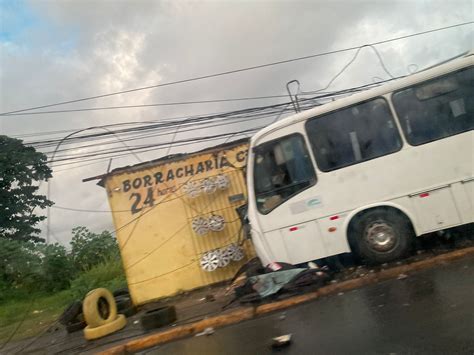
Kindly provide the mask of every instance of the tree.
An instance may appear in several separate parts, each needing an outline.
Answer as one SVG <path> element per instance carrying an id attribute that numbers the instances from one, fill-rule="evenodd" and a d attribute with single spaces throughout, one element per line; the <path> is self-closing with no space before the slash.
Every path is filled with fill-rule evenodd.
<path id="1" fill-rule="evenodd" d="M 104 231 L 99 234 L 90 231 L 85 227 L 81 226 L 79 227 L 75 227 L 72 231 L 73 237 L 71 241 L 71 254 L 77 268 L 81 270 L 88 270 L 93 266 L 112 258 L 118 257 L 119 251 L 116 240 L 109 231 Z"/>
<path id="2" fill-rule="evenodd" d="M 65 247 L 57 244 L 41 244 L 39 249 L 43 257 L 42 258 L 41 272 L 42 278 L 41 288 L 46 291 L 49 292 L 57 291 L 69 288 L 71 281 L 78 272 L 74 266 L 72 258 L 68 253 Z"/>
<path id="3" fill-rule="evenodd" d="M 0 238 L 6 238 L 18 240 L 28 240 L 39 241 L 43 240 L 36 235 L 41 231 L 35 226 L 47 217 L 34 214 L 34 210 L 37 208 L 43 209 L 54 204 L 44 196 L 37 194 L 39 188 L 38 183 L 45 181 L 52 176 L 51 170 L 46 163 L 46 155 L 36 151 L 33 147 L 25 146 L 20 140 L 1 135 L 0 137 Z"/>

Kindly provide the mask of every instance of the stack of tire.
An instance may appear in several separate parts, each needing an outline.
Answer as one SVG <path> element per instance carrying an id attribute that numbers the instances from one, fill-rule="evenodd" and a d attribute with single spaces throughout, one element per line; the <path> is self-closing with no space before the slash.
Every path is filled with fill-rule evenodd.
<path id="1" fill-rule="evenodd" d="M 97 339 L 117 331 L 125 327 L 126 323 L 125 315 L 117 313 L 117 305 L 111 292 L 104 288 L 98 288 L 89 292 L 84 299 L 83 304 L 83 311 L 84 319 L 87 325 L 84 329 L 84 337 L 88 340 Z"/>
<path id="2" fill-rule="evenodd" d="M 113 294 L 117 307 L 117 312 L 124 315 L 127 318 L 132 316 L 136 314 L 137 312 L 136 308 L 132 303 L 128 288 L 123 288 L 117 290 L 113 292 Z"/>
<path id="3" fill-rule="evenodd" d="M 135 314 L 136 310 L 132 302 L 127 288 L 117 290 L 112 294 L 106 289 L 100 288 L 91 291 L 87 294 L 83 302 L 79 301 L 75 301 L 69 305 L 60 317 L 59 322 L 65 326 L 67 332 L 70 333 L 84 329 L 84 335 L 86 339 L 90 340 L 102 337 L 123 328 L 126 324 L 125 317 L 129 317 Z"/>

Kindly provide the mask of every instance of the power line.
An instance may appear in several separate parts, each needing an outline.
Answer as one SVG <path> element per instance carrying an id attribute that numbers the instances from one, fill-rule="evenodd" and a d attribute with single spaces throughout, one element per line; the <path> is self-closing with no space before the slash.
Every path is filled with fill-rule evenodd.
<path id="1" fill-rule="evenodd" d="M 66 207 L 53 205 L 53 206 L 50 207 L 52 208 L 64 210 L 77 212 L 81 212 L 100 213 L 115 213 L 120 212 L 120 213 L 124 212 L 130 213 L 130 210 L 95 210 L 81 209 Z"/>
<path id="2" fill-rule="evenodd" d="M 279 98 L 286 98 L 288 95 L 272 95 L 268 96 L 252 97 L 235 98 L 225 99 L 203 100 L 196 101 L 176 102 L 163 103 L 147 104 L 133 105 L 113 106 L 99 107 L 89 108 L 83 108 L 64 110 L 43 111 L 35 112 L 29 112 L 6 114 L 0 114 L 7 116 L 17 116 L 30 115 L 49 114 L 66 113 L 79 112 L 89 111 L 110 110 L 119 109 L 142 108 L 150 107 L 169 106 L 187 105 L 196 104 L 223 103 L 224 102 L 234 102 L 256 100 L 272 99 Z"/>
<path id="3" fill-rule="evenodd" d="M 280 115 L 285 112 L 288 104 L 283 104 L 278 104 L 261 107 L 257 107 L 228 112 L 224 112 L 217 114 L 213 114 L 210 116 L 191 116 L 197 121 L 190 121 L 191 124 L 200 122 L 197 120 L 210 119 L 220 119 L 237 114 L 241 116 L 234 116 L 235 121 L 221 123 L 220 125 L 239 123 L 250 120 L 252 117 L 257 119 L 269 117 L 277 113 Z M 135 122 L 131 123 L 122 123 L 108 124 L 100 127 L 107 127 L 127 125 L 140 125 L 142 126 L 112 131 L 108 130 L 104 133 L 80 136 L 66 140 L 63 144 L 71 144 L 70 140 L 80 139 L 80 140 L 100 138 L 105 135 L 113 134 L 131 134 L 138 129 L 139 131 L 155 129 L 158 127 L 166 127 L 171 128 L 174 124 L 183 125 L 183 121 L 173 121 L 171 118 L 165 122 L 156 123 L 156 120 L 147 121 L 144 123 Z M 322 92 L 317 96 L 311 98 L 300 100 L 310 103 L 309 107 L 303 107 L 306 108 L 313 107 L 312 100 L 350 94 L 368 89 L 399 78 L 383 80 L 377 83 L 372 83 L 332 92 Z M 56 167 L 64 165 L 76 165 L 73 169 L 107 161 L 109 159 L 97 158 L 91 159 L 83 159 L 80 161 L 74 161 L 69 163 L 57 164 Z M 125 141 L 162 135 L 166 135 L 171 133 L 154 133 L 152 134 L 135 136 L 127 139 L 122 139 Z M 42 147 L 46 143 L 53 145 L 60 140 L 45 140 L 47 141 L 28 142 L 28 144 L 38 144 L 42 142 Z M 114 143 L 114 142 L 103 143 L 76 147 L 79 149 L 86 147 L 91 147 Z M 109 158 L 122 158 L 130 154 L 117 154 L 115 155 L 109 155 Z M 240 132 L 230 133 L 227 139 L 228 140 L 237 134 L 244 134 Z M 147 151 L 159 150 L 164 148 L 159 147 L 146 150 Z M 301 93 L 304 95 L 314 95 L 315 92 Z M 114 153 L 112 150 L 108 152 L 102 152 L 102 155 Z M 77 149 L 76 148 L 61 149 L 60 151 Z M 282 111 L 275 111 L 280 108 L 285 105 Z M 93 162 L 84 164 L 76 166 L 82 162 Z M 61 172 L 70 169 L 62 169 Z M 263 110 L 268 110 L 264 113 L 263 114 Z M 76 160 L 82 157 L 76 157 Z M 189 121 L 189 118 L 184 121 Z M 274 111 L 267 111 L 271 109 Z"/>
<path id="4" fill-rule="evenodd" d="M 217 77 L 253 70 L 260 69 L 283 64 L 340 53 L 357 49 L 363 45 L 361 45 L 351 47 L 324 52 L 283 60 L 252 66 L 206 75 L 185 79 L 159 84 L 142 87 L 105 94 L 87 97 L 50 104 L 11 111 L 1 113 L 0 116 L 4 116 L 27 111 L 73 103 L 80 102 L 134 92 L 190 82 Z M 364 45 L 373 46 L 427 34 L 463 26 L 474 23 L 473 21 L 451 25 L 433 29 L 396 37 L 388 39 L 365 44 Z"/>
<path id="5" fill-rule="evenodd" d="M 275 104 L 271 105 L 253 107 L 242 109 L 204 116 L 191 116 L 192 119 L 186 118 L 187 124 L 195 123 L 233 116 L 241 114 L 248 114 L 266 110 L 283 105 L 284 104 Z M 160 121 L 157 123 L 140 127 L 126 128 L 112 131 L 114 134 L 135 131 L 139 131 L 160 128 L 160 129 L 167 128 L 171 128 L 177 125 L 182 125 L 183 121 L 181 120 L 169 120 L 167 121 Z M 78 136 L 67 139 L 67 143 L 76 140 L 83 140 L 86 138 L 93 138 L 113 134 L 109 132 L 102 132 L 100 133 L 96 133 Z M 39 144 L 50 144 L 54 145 L 58 142 L 64 140 L 64 138 L 59 139 L 53 139 L 38 141 L 25 142 L 25 144 L 32 145 L 39 148 Z M 89 127 L 80 130 L 84 131 L 93 127 Z M 97 128 L 104 126 L 95 126 Z"/>
<path id="6" fill-rule="evenodd" d="M 196 260 L 192 260 L 192 261 L 182 266 L 164 273 L 151 277 L 147 279 L 142 280 L 130 283 L 130 285 L 133 285 L 146 282 L 162 277 L 170 274 L 175 273 L 175 272 L 188 267 L 196 262 Z"/>
<path id="7" fill-rule="evenodd" d="M 211 124 L 211 121 L 221 120 L 223 123 L 218 125 L 226 125 L 245 121 L 249 118 L 264 118 L 279 112 L 281 106 L 286 107 L 288 103 L 284 103 L 265 106 L 255 107 L 222 113 L 208 116 L 192 116 L 184 120 L 179 120 L 156 123 L 152 120 L 153 124 L 143 125 L 136 127 L 104 132 L 78 136 L 65 140 L 63 144 L 70 144 L 77 140 L 81 141 L 100 138 L 111 134 L 131 134 L 134 132 L 149 130 L 153 130 L 160 128 L 161 133 L 157 135 L 164 135 L 171 134 L 162 130 L 167 128 L 171 130 L 173 127 L 192 126 L 196 125 L 202 128 L 204 123 Z M 358 87 L 346 89 L 339 91 L 322 94 L 316 97 L 300 100 L 311 103 L 308 107 L 313 107 L 312 101 L 316 99 L 341 95 L 357 92 L 373 86 L 382 84 L 382 82 L 375 84 L 369 84 Z M 32 145 L 36 148 L 42 148 L 55 145 L 60 139 L 48 139 L 50 140 L 34 141 L 25 142 L 25 144 Z M 158 134 L 154 134 L 137 136 L 127 139 L 122 139 L 125 141 L 155 136 Z M 89 145 L 77 147 L 79 148 L 88 147 L 92 145 Z M 113 141 L 108 143 L 101 143 L 101 145 L 114 143 Z M 59 150 L 61 151 L 70 150 L 74 148 Z M 232 117 L 232 121 L 226 119 Z M 98 126 L 96 128 L 106 127 L 104 126 Z"/>
<path id="8" fill-rule="evenodd" d="M 177 116 L 169 117 L 158 120 L 150 120 L 138 122 L 132 122 L 112 123 L 99 126 L 97 127 L 106 127 L 108 128 L 124 126 L 138 126 L 133 128 L 126 128 L 119 131 L 113 131 L 116 133 L 120 133 L 126 131 L 141 130 L 156 127 L 153 125 L 160 125 L 164 123 L 181 122 L 176 120 L 187 120 L 190 118 L 213 117 L 221 116 L 223 117 L 230 112 L 228 111 L 222 111 L 220 112 L 206 113 L 190 116 Z M 372 83 L 360 86 L 343 89 L 344 90 L 326 92 L 322 90 L 303 92 L 298 95 L 312 95 L 316 94 L 332 96 L 341 95 L 355 92 L 379 85 L 392 79 L 388 80 L 382 80 L 377 83 Z M 48 131 L 21 134 L 11 136 L 15 138 L 26 138 L 53 135 L 74 132 L 83 129 L 81 128 L 77 128 L 73 129 Z M 26 141 L 25 144 L 31 145 L 35 145 L 46 142 L 53 142 L 50 138 L 49 140 L 37 141 Z M 235 111 L 229 111 L 232 112 L 244 112 L 249 109 L 242 109 Z M 266 107 L 274 107 L 272 104 Z M 56 142 L 60 140 L 55 138 Z M 80 135 L 78 138 L 83 138 Z"/>
<path id="9" fill-rule="evenodd" d="M 251 117 L 243 119 L 239 119 L 234 121 L 227 121 L 216 123 L 211 122 L 202 124 L 198 127 L 190 127 L 186 129 L 180 131 L 180 133 L 192 132 L 196 132 L 198 130 L 221 127 L 225 126 L 238 124 L 250 121 L 254 121 L 268 118 L 274 115 L 266 115 L 259 117 Z M 163 136 L 167 136 L 171 134 L 171 132 L 160 132 L 156 133 L 150 133 L 142 135 L 138 135 L 128 138 L 122 140 L 123 142 L 153 138 Z M 76 147 L 68 148 L 57 150 L 58 153 L 61 152 L 73 151 L 78 149 L 91 148 L 99 146 L 103 146 L 118 143 L 115 141 L 106 141 L 108 142 L 90 144 L 86 145 L 81 145 Z M 73 154 L 69 155 L 60 155 L 56 157 L 73 157 L 76 155 Z M 49 154 L 52 152 L 44 152 L 44 154 Z M 173 143 L 173 139 L 171 139 L 171 143 Z M 78 154 L 77 157 L 83 154 Z"/>
<path id="10" fill-rule="evenodd" d="M 123 148 L 116 149 L 103 153 L 95 153 L 85 154 L 79 157 L 68 158 L 66 157 L 53 160 L 50 160 L 46 163 L 53 163 L 63 161 L 75 160 L 83 158 L 93 157 L 106 154 L 119 153 L 127 151 L 140 151 L 148 149 L 148 148 L 165 146 L 169 144 L 169 142 L 165 142 L 163 143 L 149 144 L 140 146 L 136 146 L 128 147 L 127 149 Z M 212 135 L 195 138 L 189 138 L 176 141 L 178 143 L 186 144 L 211 140 L 222 138 L 226 137 L 235 133 L 236 132 L 230 132 L 226 133 Z M 247 130 L 239 131 L 239 133 L 243 133 L 252 132 L 259 129 L 263 128 L 264 126 L 253 128 Z"/>

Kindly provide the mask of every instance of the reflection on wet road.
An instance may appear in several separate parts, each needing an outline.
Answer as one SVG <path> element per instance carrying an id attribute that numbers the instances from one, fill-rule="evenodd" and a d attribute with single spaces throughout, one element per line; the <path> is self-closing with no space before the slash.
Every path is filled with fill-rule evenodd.
<path id="1" fill-rule="evenodd" d="M 455 353 L 474 354 L 474 259 L 467 259 L 432 269 L 419 272 L 402 280 L 392 280 L 339 295 L 335 295 L 254 320 L 220 329 L 210 336 L 194 337 L 161 346 L 145 352 L 149 354 L 191 354 L 195 355 L 234 354 L 394 354 L 451 354 Z M 277 351 L 269 349 L 269 342 L 272 337 L 288 333 L 293 333 L 293 343 L 288 347 Z"/>

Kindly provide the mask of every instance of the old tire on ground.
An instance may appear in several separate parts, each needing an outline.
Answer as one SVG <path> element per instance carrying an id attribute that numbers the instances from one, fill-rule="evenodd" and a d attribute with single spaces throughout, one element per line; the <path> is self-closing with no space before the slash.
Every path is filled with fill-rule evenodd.
<path id="1" fill-rule="evenodd" d="M 65 326 L 75 321 L 76 319 L 82 311 L 82 302 L 78 301 L 74 301 L 66 308 L 59 318 L 59 323 Z"/>
<path id="2" fill-rule="evenodd" d="M 66 329 L 67 333 L 71 333 L 76 332 L 85 328 L 88 325 L 83 321 L 78 321 L 80 322 L 71 323 L 67 325 L 66 324 Z"/>
<path id="3" fill-rule="evenodd" d="M 104 325 L 115 320 L 117 316 L 117 309 L 114 297 L 111 292 L 104 288 L 99 288 L 89 292 L 86 296 L 83 302 L 83 313 L 86 323 L 92 328 Z"/>
<path id="4" fill-rule="evenodd" d="M 119 296 L 121 297 L 116 297 L 115 300 L 118 314 L 119 313 L 123 313 L 122 311 L 129 308 L 133 306 L 131 299 L 127 296 Z"/>
<path id="5" fill-rule="evenodd" d="M 141 317 L 141 321 L 142 327 L 146 330 L 150 330 L 158 328 L 172 323 L 176 321 L 177 317 L 176 316 L 176 311 L 174 306 L 165 306 L 161 307 L 147 311 Z"/>
<path id="6" fill-rule="evenodd" d="M 120 297 L 116 297 L 117 313 L 122 314 L 127 318 L 132 316 L 137 313 L 137 311 L 131 300 L 129 296 L 118 296 Z"/>
<path id="7" fill-rule="evenodd" d="M 128 318 L 136 314 L 137 313 L 137 309 L 133 306 L 130 307 L 121 311 L 120 314 L 122 314 L 126 317 Z"/>
<path id="8" fill-rule="evenodd" d="M 405 215 L 393 209 L 374 209 L 367 212 L 357 219 L 349 232 L 349 238 L 352 249 L 361 259 L 369 263 L 378 264 L 393 261 L 404 257 L 408 252 L 412 245 L 414 233 L 409 220 Z"/>
<path id="9" fill-rule="evenodd" d="M 94 327 L 89 326 L 89 325 L 84 328 L 84 336 L 86 340 L 91 340 L 103 337 L 119 330 L 125 327 L 126 323 L 126 319 L 124 315 L 119 314 L 115 319 L 107 323 L 100 326 Z"/>
<path id="10" fill-rule="evenodd" d="M 114 291 L 113 292 L 113 296 L 116 298 L 122 296 L 129 296 L 129 290 L 126 286 L 125 288 L 121 288 Z"/>

